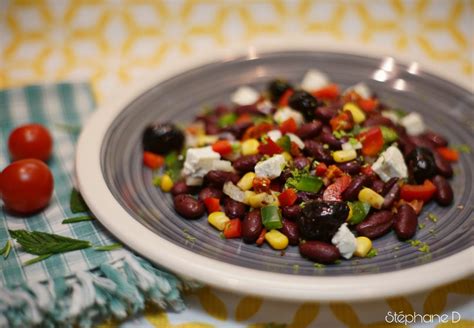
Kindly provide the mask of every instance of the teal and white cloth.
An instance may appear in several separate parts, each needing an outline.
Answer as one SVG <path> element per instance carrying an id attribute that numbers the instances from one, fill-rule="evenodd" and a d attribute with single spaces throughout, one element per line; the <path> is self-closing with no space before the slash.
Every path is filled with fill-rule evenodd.
<path id="1" fill-rule="evenodd" d="M 174 276 L 154 266 L 125 249 L 110 251 L 98 251 L 91 248 L 52 256 L 40 262 L 27 266 L 21 264 L 35 256 L 23 252 L 19 244 L 15 244 L 7 259 L 0 258 L 0 327 L 9 326 L 22 327 L 41 324 L 41 326 L 70 325 L 90 326 L 95 322 L 112 317 L 120 319 L 138 312 L 144 308 L 146 302 L 152 302 L 163 308 L 170 306 L 174 311 L 185 308 L 179 291 L 188 286 Z M 54 194 L 47 209 L 36 215 L 28 217 L 15 217 L 0 208 L 0 248 L 10 239 L 8 230 L 23 229 L 31 231 L 41 231 L 89 241 L 95 246 L 106 245 L 116 242 L 97 220 L 66 224 L 60 223 L 66 218 L 82 215 L 72 213 L 69 207 L 69 199 L 74 183 L 74 170 L 75 144 L 79 135 L 76 127 L 83 125 L 96 104 L 88 83 L 64 83 L 59 84 L 0 90 L 0 171 L 10 163 L 7 142 L 9 134 L 16 126 L 27 123 L 40 123 L 48 128 L 54 139 L 54 150 L 48 164 L 54 176 Z"/>

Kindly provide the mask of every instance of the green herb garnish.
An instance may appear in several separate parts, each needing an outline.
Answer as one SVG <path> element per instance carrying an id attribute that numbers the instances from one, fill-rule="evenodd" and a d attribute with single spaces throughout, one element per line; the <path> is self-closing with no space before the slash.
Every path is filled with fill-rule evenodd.
<path id="1" fill-rule="evenodd" d="M 317 269 L 321 269 L 325 268 L 325 265 L 320 263 L 314 263 L 314 267 Z"/>
<path id="2" fill-rule="evenodd" d="M 165 173 L 169 175 L 172 180 L 175 181 L 179 180 L 179 179 L 181 175 L 181 171 L 183 164 L 183 160 L 179 158 L 177 152 L 171 152 L 165 156 L 165 163 L 166 171 Z"/>
<path id="3" fill-rule="evenodd" d="M 438 221 L 438 217 L 434 214 L 433 213 L 429 213 L 428 215 L 428 219 L 435 223 Z"/>
<path id="4" fill-rule="evenodd" d="M 367 258 L 371 258 L 377 256 L 378 254 L 378 250 L 376 248 L 372 248 L 367 254 L 366 256 Z"/>
<path id="5" fill-rule="evenodd" d="M 70 197 L 70 208 L 73 214 L 74 213 L 78 213 L 90 211 L 87 205 L 81 195 L 76 189 L 72 189 L 72 191 Z"/>
<path id="6" fill-rule="evenodd" d="M 7 240 L 4 246 L 0 251 L 0 254 L 4 257 L 2 258 L 7 259 L 10 253 L 11 249 L 11 241 L 9 240 Z"/>
<path id="7" fill-rule="evenodd" d="M 231 113 L 225 114 L 218 118 L 218 126 L 221 128 L 223 128 L 231 125 L 235 123 L 237 119 L 237 117 L 236 113 L 232 112 Z"/>
<path id="8" fill-rule="evenodd" d="M 113 244 L 101 246 L 95 247 L 94 249 L 98 251 L 111 251 L 123 248 L 123 246 L 119 243 L 113 243 Z"/>
<path id="9" fill-rule="evenodd" d="M 452 148 L 460 152 L 460 153 L 464 153 L 468 154 L 471 153 L 472 149 L 471 148 L 468 144 L 462 144 L 458 145 L 452 145 L 451 148 Z"/>
<path id="10" fill-rule="evenodd" d="M 425 224 L 423 223 L 419 223 L 418 226 L 419 229 L 423 229 L 425 226 Z"/>
<path id="11" fill-rule="evenodd" d="M 96 219 L 92 216 L 86 215 L 84 216 L 74 217 L 66 219 L 62 221 L 62 224 L 67 224 L 80 222 L 85 221 L 91 221 Z"/>
<path id="12" fill-rule="evenodd" d="M 410 240 L 408 241 L 407 241 L 411 246 L 417 248 L 417 250 L 421 251 L 426 253 L 430 251 L 429 245 L 426 243 L 419 240 Z"/>
<path id="13" fill-rule="evenodd" d="M 88 248 L 92 246 L 89 241 L 75 239 L 54 234 L 44 233 L 46 232 L 19 230 L 9 230 L 10 235 L 21 245 L 26 252 L 36 255 L 42 255 L 63 253 Z"/>

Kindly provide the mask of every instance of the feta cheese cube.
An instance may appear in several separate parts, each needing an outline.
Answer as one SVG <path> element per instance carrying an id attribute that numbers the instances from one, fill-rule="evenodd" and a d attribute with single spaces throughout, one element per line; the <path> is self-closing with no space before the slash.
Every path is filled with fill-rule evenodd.
<path id="1" fill-rule="evenodd" d="M 286 163 L 284 156 L 280 154 L 278 154 L 264 161 L 259 162 L 255 166 L 255 170 L 256 176 L 261 177 L 265 177 L 271 179 L 275 178 L 280 176 L 284 167 Z"/>
<path id="2" fill-rule="evenodd" d="M 309 69 L 311 70 L 308 70 L 303 79 L 301 83 L 301 88 L 304 90 L 308 92 L 312 92 L 314 91 L 322 88 L 329 84 L 329 79 L 326 74 L 318 70 L 314 69 Z"/>
<path id="3" fill-rule="evenodd" d="M 405 127 L 407 133 L 412 136 L 416 136 L 423 133 L 426 129 L 421 115 L 415 112 L 411 112 L 411 113 L 407 115 L 400 119 L 400 124 Z"/>
<path id="4" fill-rule="evenodd" d="M 331 240 L 332 244 L 336 246 L 341 254 L 345 259 L 350 259 L 353 255 L 356 249 L 357 245 L 356 238 L 347 226 L 347 223 L 343 223 L 338 230 Z"/>
<path id="5" fill-rule="evenodd" d="M 246 86 L 241 86 L 243 87 L 240 87 L 232 94 L 231 99 L 232 102 L 240 106 L 251 105 L 257 102 L 260 97 L 259 93 L 254 89 L 250 87 Z"/>
<path id="6" fill-rule="evenodd" d="M 344 93 L 348 93 L 349 91 L 353 91 L 360 95 L 363 98 L 371 98 L 372 94 L 371 90 L 369 88 L 365 83 L 361 82 L 355 85 L 350 87 L 347 89 L 346 89 Z"/>
<path id="7" fill-rule="evenodd" d="M 296 135 L 292 133 L 288 133 L 286 134 L 290 139 L 290 140 L 296 144 L 300 149 L 304 149 L 305 146 L 303 141 Z"/>
<path id="8" fill-rule="evenodd" d="M 278 130 L 272 130 L 267 133 L 267 134 L 270 139 L 275 142 L 280 138 L 282 137 L 282 133 Z"/>
<path id="9" fill-rule="evenodd" d="M 294 110 L 287 106 L 286 107 L 280 108 L 274 115 L 274 120 L 279 124 L 289 119 L 289 118 L 293 118 L 295 121 L 297 125 L 301 125 L 304 121 L 304 119 L 303 115 L 299 112 Z"/>
<path id="10" fill-rule="evenodd" d="M 212 150 L 211 145 L 206 147 L 196 148 L 190 148 L 187 150 L 185 162 L 183 166 L 182 174 L 187 177 L 197 178 L 201 178 L 208 172 L 213 169 L 213 160 L 220 160 L 220 154 Z M 197 183 L 198 179 L 190 180 L 194 181 L 191 183 Z"/>
<path id="11" fill-rule="evenodd" d="M 394 145 L 392 145 L 383 152 L 372 166 L 372 170 L 385 182 L 392 178 L 392 177 L 405 178 L 408 176 L 407 166 L 406 166 L 403 155 L 398 148 Z"/>
<path id="12" fill-rule="evenodd" d="M 386 111 L 382 111 L 381 114 L 382 116 L 387 118 L 391 120 L 393 123 L 398 124 L 400 119 L 398 115 L 393 111 L 389 110 L 384 110 Z"/>

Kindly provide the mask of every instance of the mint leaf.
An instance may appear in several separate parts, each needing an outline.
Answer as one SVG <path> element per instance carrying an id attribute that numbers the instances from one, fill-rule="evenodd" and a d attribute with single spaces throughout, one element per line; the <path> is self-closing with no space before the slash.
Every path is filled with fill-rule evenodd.
<path id="1" fill-rule="evenodd" d="M 36 231 L 16 230 L 9 230 L 10 235 L 22 246 L 25 251 L 31 254 L 38 255 L 54 254 L 61 253 L 88 248 L 92 246 L 89 241 L 80 240 L 62 236 L 59 235 Z"/>
<path id="2" fill-rule="evenodd" d="M 87 205 L 81 195 L 76 189 L 72 189 L 72 191 L 70 197 L 70 208 L 72 212 L 73 213 L 77 213 L 86 212 L 90 211 Z"/>

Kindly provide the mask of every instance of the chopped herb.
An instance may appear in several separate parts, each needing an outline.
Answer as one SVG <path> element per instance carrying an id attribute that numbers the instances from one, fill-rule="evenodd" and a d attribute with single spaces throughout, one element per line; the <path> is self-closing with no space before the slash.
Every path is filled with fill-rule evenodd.
<path id="1" fill-rule="evenodd" d="M 119 243 L 113 243 L 113 244 L 101 246 L 95 247 L 94 249 L 98 251 L 111 251 L 123 248 L 123 246 Z"/>
<path id="2" fill-rule="evenodd" d="M 226 238 L 223 232 L 220 232 L 219 235 L 220 238 L 224 240 L 226 239 Z M 193 238 L 195 239 L 194 236 Z"/>
<path id="3" fill-rule="evenodd" d="M 62 221 L 62 224 L 67 224 L 80 222 L 85 221 L 89 221 L 94 220 L 96 219 L 92 216 L 86 215 L 87 216 L 82 216 L 69 218 Z"/>
<path id="4" fill-rule="evenodd" d="M 314 263 L 314 267 L 317 269 L 321 269 L 325 268 L 325 265 L 320 263 Z"/>
<path id="5" fill-rule="evenodd" d="M 293 267 L 293 271 L 294 273 L 298 273 L 299 271 L 300 266 L 298 264 L 294 264 Z"/>
<path id="6" fill-rule="evenodd" d="M 355 146 L 359 144 L 359 141 L 356 139 L 352 137 L 348 139 L 348 141 L 350 145 Z"/>
<path id="7" fill-rule="evenodd" d="M 52 253 L 48 253 L 48 254 L 41 255 L 31 259 L 23 263 L 23 266 L 27 266 L 41 261 L 48 258 L 53 255 Z"/>
<path id="8" fill-rule="evenodd" d="M 434 214 L 433 213 L 429 213 L 428 215 L 428 219 L 435 223 L 438 221 L 438 217 Z"/>
<path id="9" fill-rule="evenodd" d="M 361 126 L 358 124 L 356 124 L 351 131 L 350 134 L 354 136 L 358 135 L 362 130 Z"/>
<path id="10" fill-rule="evenodd" d="M 11 237 L 15 239 L 23 248 L 27 252 L 31 254 L 38 255 L 54 254 L 61 253 L 88 248 L 92 246 L 89 241 L 75 239 L 54 234 L 36 231 L 16 230 L 9 230 Z"/>
<path id="11" fill-rule="evenodd" d="M 435 228 L 434 230 L 433 228 L 429 230 L 429 233 L 434 234 L 435 232 Z"/>
<path id="12" fill-rule="evenodd" d="M 79 191 L 74 188 L 73 188 L 71 192 L 70 199 L 70 208 L 73 214 L 74 213 L 78 213 L 90 211 L 87 205 L 81 195 Z"/>
<path id="13" fill-rule="evenodd" d="M 152 184 L 156 187 L 160 187 L 161 186 L 162 176 L 158 175 L 156 176 L 154 176 L 152 180 Z"/>
<path id="14" fill-rule="evenodd" d="M 11 249 L 11 241 L 9 240 L 7 240 L 4 246 L 0 251 L 0 254 L 5 258 L 3 259 L 7 259 L 10 253 Z"/>
<path id="15" fill-rule="evenodd" d="M 425 226 L 425 224 L 423 223 L 419 223 L 418 226 L 419 229 L 423 229 Z"/>
<path id="16" fill-rule="evenodd" d="M 420 252 L 424 252 L 426 253 L 430 251 L 429 245 L 426 243 L 419 240 L 409 240 L 408 243 L 413 247 L 417 248 Z"/>
<path id="17" fill-rule="evenodd" d="M 171 152 L 165 156 L 165 162 L 166 172 L 164 173 L 168 174 L 173 181 L 177 181 L 180 177 L 181 175 L 181 171 L 183 163 L 183 159 L 178 156 L 177 152 Z"/>
<path id="18" fill-rule="evenodd" d="M 407 115 L 407 112 L 405 110 L 398 108 L 394 109 L 393 108 L 393 112 L 400 118 L 402 118 Z"/>
<path id="19" fill-rule="evenodd" d="M 470 146 L 467 144 L 462 144 L 458 145 L 453 145 L 450 147 L 462 153 L 470 154 L 472 150 Z"/>
<path id="20" fill-rule="evenodd" d="M 218 120 L 218 126 L 221 128 L 223 128 L 231 125 L 235 123 L 237 119 L 237 117 L 236 113 L 233 112 L 222 115 Z"/>
<path id="21" fill-rule="evenodd" d="M 335 264 L 338 265 L 336 264 L 340 264 L 343 262 L 341 260 L 337 260 L 333 263 Z"/>
<path id="22" fill-rule="evenodd" d="M 366 256 L 367 258 L 371 258 L 377 256 L 378 254 L 378 250 L 376 248 L 372 248 L 367 254 Z"/>

